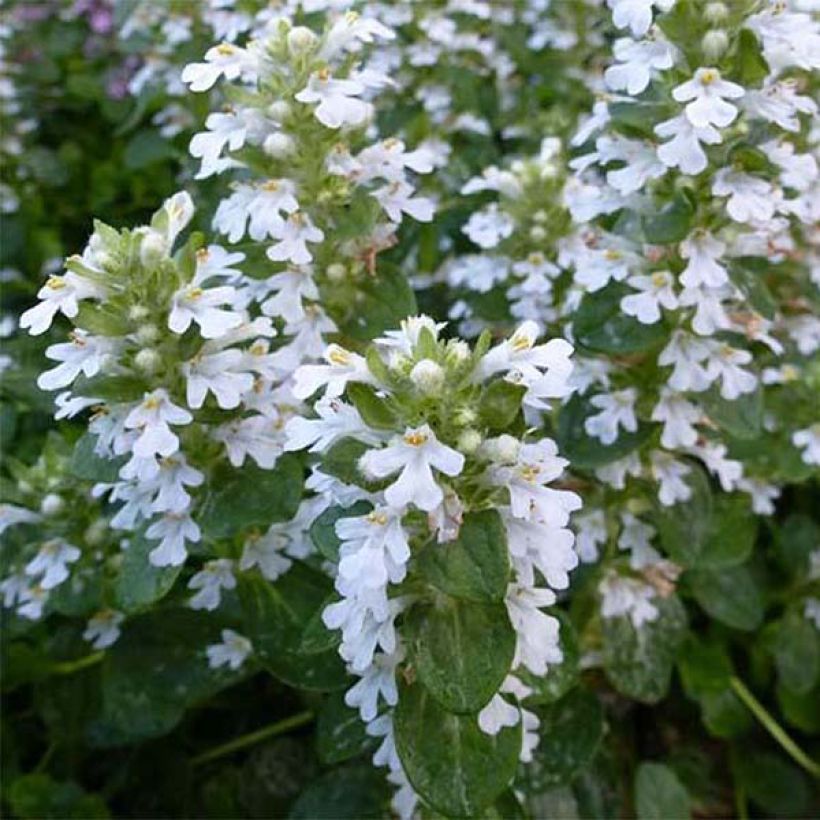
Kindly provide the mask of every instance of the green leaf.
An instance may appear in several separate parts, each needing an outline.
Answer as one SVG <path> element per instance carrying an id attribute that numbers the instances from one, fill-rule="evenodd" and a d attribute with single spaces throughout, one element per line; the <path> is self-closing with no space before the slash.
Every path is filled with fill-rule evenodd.
<path id="1" fill-rule="evenodd" d="M 158 542 L 147 539 L 142 531 L 130 537 L 128 548 L 124 552 L 114 584 L 115 607 L 129 613 L 147 607 L 161 599 L 170 591 L 183 566 L 171 567 L 155 567 L 150 562 L 148 555 L 156 547 Z"/>
<path id="2" fill-rule="evenodd" d="M 87 793 L 73 781 L 55 781 L 50 775 L 43 773 L 32 773 L 16 778 L 8 788 L 8 799 L 15 816 L 21 820 L 41 820 L 45 818 L 54 818 L 54 820 L 94 820 L 111 817 L 101 796 Z"/>
<path id="3" fill-rule="evenodd" d="M 72 320 L 75 326 L 86 330 L 95 335 L 110 336 L 118 336 L 125 335 L 130 329 L 128 321 L 122 314 L 112 311 L 104 305 L 93 305 L 88 302 L 84 302 L 79 305 L 78 315 Z"/>
<path id="4" fill-rule="evenodd" d="M 747 498 L 737 495 L 722 495 L 715 496 L 709 531 L 704 545 L 696 561 L 696 569 L 715 569 L 745 563 L 752 551 L 757 533 L 758 519 L 752 512 Z"/>
<path id="5" fill-rule="evenodd" d="M 704 725 L 712 736 L 726 739 L 740 736 L 748 732 L 752 725 L 752 718 L 749 711 L 732 690 L 727 689 L 721 692 L 711 692 L 704 694 L 700 700 L 701 714 Z"/>
<path id="6" fill-rule="evenodd" d="M 621 431 L 617 440 L 610 445 L 602 445 L 601 442 L 587 434 L 584 426 L 587 418 L 601 412 L 589 403 L 590 397 L 575 394 L 560 410 L 556 436 L 561 454 L 567 457 L 576 469 L 594 469 L 622 458 L 642 445 L 651 435 L 657 425 L 640 422 L 637 431 L 633 433 Z"/>
<path id="7" fill-rule="evenodd" d="M 418 678 L 446 710 L 458 713 L 476 712 L 486 705 L 498 690 L 509 672 L 514 657 L 516 638 L 504 603 L 484 604 L 440 596 L 431 605 L 415 605 L 406 617 L 405 628 L 411 662 Z"/>
<path id="8" fill-rule="evenodd" d="M 343 438 L 331 447 L 322 457 L 322 470 L 326 473 L 335 477 L 344 483 L 356 485 L 372 491 L 379 489 L 384 484 L 367 480 L 358 468 L 359 458 L 372 447 L 352 438 Z"/>
<path id="9" fill-rule="evenodd" d="M 808 693 L 800 694 L 792 692 L 779 683 L 776 692 L 778 702 L 783 713 L 789 723 L 803 731 L 810 734 L 820 734 L 820 688 L 816 688 Z"/>
<path id="10" fill-rule="evenodd" d="M 735 756 L 735 773 L 738 781 L 748 795 L 760 808 L 778 818 L 789 817 L 807 817 L 812 794 L 806 778 L 800 770 L 777 754 L 757 749 L 747 749 L 744 754 Z"/>
<path id="11" fill-rule="evenodd" d="M 343 693 L 334 693 L 325 698 L 317 718 L 316 739 L 317 751 L 323 763 L 333 765 L 357 756 L 372 748 L 375 744 L 375 739 L 366 733 L 365 726 L 357 710 L 346 705 Z"/>
<path id="12" fill-rule="evenodd" d="M 120 638 L 107 652 L 102 667 L 103 717 L 92 731 L 92 741 L 99 746 L 116 746 L 164 734 L 172 729 L 182 718 L 186 708 L 205 700 L 242 677 L 245 672 L 210 668 L 205 651 L 208 645 L 220 642 L 221 622 L 204 612 L 185 609 L 153 611 L 129 620 L 124 626 Z"/>
<path id="13" fill-rule="evenodd" d="M 226 465 L 211 477 L 198 520 L 205 536 L 216 539 L 232 536 L 252 527 L 267 528 L 271 523 L 287 521 L 295 515 L 302 497 L 303 471 L 300 460 L 295 455 L 285 454 L 278 459 L 273 469 L 266 470 L 247 462 L 240 471 Z"/>
<path id="14" fill-rule="evenodd" d="M 722 397 L 717 389 L 713 389 L 703 394 L 702 401 L 707 414 L 712 422 L 731 436 L 742 439 L 756 439 L 760 434 L 762 430 L 764 408 L 763 401 L 763 392 L 759 387 L 754 392 L 743 395 L 733 401 L 728 401 Z"/>
<path id="15" fill-rule="evenodd" d="M 644 762 L 639 765 L 635 779 L 635 793 L 636 813 L 639 820 L 678 820 L 691 817 L 691 802 L 687 791 L 672 769 L 662 764 Z"/>
<path id="16" fill-rule="evenodd" d="M 598 698 L 593 692 L 579 686 L 557 702 L 535 709 L 541 722 L 539 729 L 540 741 L 534 753 L 532 762 L 524 767 L 522 774 L 534 790 L 541 791 L 557 785 L 570 783 L 581 770 L 589 764 L 598 749 L 604 730 L 603 710 Z"/>
<path id="17" fill-rule="evenodd" d="M 645 703 L 655 703 L 665 696 L 669 688 L 672 670 L 677 650 L 685 636 L 686 626 L 686 611 L 676 595 L 665 598 L 657 597 L 651 601 L 660 613 L 654 621 L 644 623 L 636 630 L 628 617 L 607 618 L 602 620 L 602 656 L 604 669 L 608 678 L 616 689 L 626 696 Z"/>
<path id="18" fill-rule="evenodd" d="M 699 464 L 686 461 L 691 471 L 683 479 L 692 490 L 691 499 L 668 506 L 657 503 L 654 520 L 663 548 L 674 561 L 684 567 L 690 567 L 697 563 L 706 545 L 712 526 L 712 495 L 708 479 L 703 469 Z"/>
<path id="19" fill-rule="evenodd" d="M 491 430 L 496 431 L 506 430 L 512 425 L 520 410 L 522 400 L 527 388 L 521 385 L 513 384 L 503 379 L 494 381 L 482 393 L 479 405 L 479 416 L 481 423 Z"/>
<path id="20" fill-rule="evenodd" d="M 465 515 L 458 537 L 455 541 L 442 544 L 429 543 L 418 557 L 418 569 L 428 582 L 444 592 L 455 597 L 482 602 L 504 601 L 510 572 L 506 533 L 498 511 L 486 510 Z"/>
<path id="21" fill-rule="evenodd" d="M 474 817 L 498 798 L 511 783 L 516 772 L 521 744 L 521 726 L 503 729 L 495 736 L 486 735 L 479 727 L 475 715 L 459 716 L 445 711 L 420 683 L 400 688 L 398 705 L 394 715 L 394 727 L 396 748 L 406 774 L 416 792 L 435 809 L 450 817 Z"/>
<path id="22" fill-rule="evenodd" d="M 738 287 L 756 311 L 769 320 L 774 319 L 777 311 L 777 305 L 766 283 L 765 276 L 773 267 L 767 260 L 756 257 L 739 257 L 729 261 L 729 273 L 731 281 Z"/>
<path id="23" fill-rule="evenodd" d="M 390 791 L 383 773 L 369 765 L 338 768 L 327 772 L 309 785 L 296 800 L 288 815 L 291 820 L 365 820 L 369 818 L 384 818 L 390 816 L 388 807 Z"/>
<path id="24" fill-rule="evenodd" d="M 697 638 L 690 635 L 684 645 L 677 662 L 685 692 L 691 698 L 698 699 L 707 694 L 726 690 L 730 684 L 730 678 L 733 672 L 731 661 L 724 645 L 704 638 Z"/>
<path id="25" fill-rule="evenodd" d="M 162 161 L 169 159 L 175 155 L 175 151 L 171 142 L 163 137 L 156 131 L 152 129 L 145 129 L 136 133 L 127 144 L 123 156 L 124 167 L 131 172 L 142 169 Z"/>
<path id="26" fill-rule="evenodd" d="M 327 605 L 339 599 L 337 595 L 332 594 L 327 597 L 322 605 L 314 613 L 306 624 L 299 647 L 299 652 L 305 654 L 314 654 L 337 648 L 340 642 L 340 632 L 336 630 L 331 630 L 326 627 L 322 619 L 322 614 Z"/>
<path id="27" fill-rule="evenodd" d="M 750 29 L 742 28 L 737 36 L 737 45 L 733 55 L 733 64 L 730 77 L 747 88 L 759 87 L 772 71 L 763 55 L 761 46 L 755 34 Z"/>
<path id="28" fill-rule="evenodd" d="M 653 244 L 668 244 L 680 242 L 686 238 L 691 232 L 695 210 L 689 198 L 682 192 L 677 192 L 671 201 L 655 214 L 642 216 L 641 221 L 644 236 L 647 242 Z"/>
<path id="29" fill-rule="evenodd" d="M 662 321 L 651 325 L 643 324 L 623 313 L 620 303 L 623 297 L 633 292 L 630 288 L 620 283 L 611 283 L 607 287 L 593 293 L 587 293 L 583 298 L 574 319 L 573 326 L 575 338 L 580 345 L 593 352 L 616 354 L 626 354 L 644 352 L 658 346 L 666 339 L 668 331 Z"/>
<path id="30" fill-rule="evenodd" d="M 396 428 L 397 421 L 395 415 L 384 399 L 377 396 L 376 391 L 369 385 L 354 382 L 347 385 L 346 391 L 348 398 L 352 401 L 365 423 L 370 427 L 377 429 L 385 429 L 392 430 Z"/>
<path id="31" fill-rule="evenodd" d="M 330 561 L 337 562 L 339 558 L 339 550 L 341 542 L 335 530 L 335 525 L 338 520 L 344 518 L 361 516 L 367 514 L 372 508 L 372 504 L 366 501 L 359 501 L 349 507 L 333 506 L 324 511 L 310 526 L 309 534 L 314 544 L 321 554 Z"/>
<path id="32" fill-rule="evenodd" d="M 111 483 L 118 480 L 120 467 L 125 463 L 126 458 L 108 459 L 98 456 L 94 451 L 97 439 L 92 433 L 86 432 L 76 442 L 69 466 L 70 472 L 76 477 L 84 480 L 105 483 Z"/>
<path id="33" fill-rule="evenodd" d="M 380 262 L 375 276 L 367 278 L 357 289 L 354 305 L 355 312 L 340 322 L 340 330 L 345 334 L 362 341 L 369 341 L 380 335 L 386 330 L 398 327 L 401 320 L 416 313 L 417 309 L 414 293 L 405 276 L 399 268 L 386 262 Z"/>
<path id="34" fill-rule="evenodd" d="M 793 610 L 785 615 L 776 626 L 771 645 L 779 678 L 784 687 L 797 694 L 806 694 L 814 688 L 820 673 L 820 640 L 816 627 L 805 618 L 801 612 Z"/>
<path id="35" fill-rule="evenodd" d="M 240 576 L 238 587 L 244 616 L 242 633 L 250 639 L 258 658 L 269 671 L 289 685 L 308 690 L 329 691 L 344 688 L 349 681 L 342 662 L 335 649 L 319 652 L 305 653 L 302 648 L 303 633 L 305 626 L 323 605 L 331 590 L 330 579 L 300 563 L 294 563 L 290 570 L 273 584 L 258 576 Z"/>
<path id="36" fill-rule="evenodd" d="M 808 516 L 800 513 L 791 513 L 775 531 L 775 540 L 779 561 L 789 574 L 794 577 L 799 577 L 809 572 L 811 554 L 820 541 L 820 526 Z"/>
<path id="37" fill-rule="evenodd" d="M 703 609 L 712 617 L 724 624 L 738 630 L 750 631 L 755 629 L 762 623 L 764 612 L 764 604 L 763 595 L 747 566 L 733 566 L 717 570 L 697 570 L 687 574 L 694 597 Z"/>

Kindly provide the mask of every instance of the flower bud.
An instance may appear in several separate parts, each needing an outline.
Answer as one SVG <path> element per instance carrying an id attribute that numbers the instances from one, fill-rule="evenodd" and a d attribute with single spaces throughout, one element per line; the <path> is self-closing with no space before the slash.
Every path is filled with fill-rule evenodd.
<path id="1" fill-rule="evenodd" d="M 497 179 L 499 191 L 506 196 L 515 198 L 520 196 L 520 185 L 514 174 L 507 171 L 501 171 L 498 175 Z"/>
<path id="2" fill-rule="evenodd" d="M 302 55 L 314 47 L 318 39 L 315 33 L 308 28 L 303 26 L 298 26 L 291 29 L 287 36 L 287 40 L 289 52 L 294 56 Z"/>
<path id="3" fill-rule="evenodd" d="M 469 345 L 462 340 L 452 340 L 447 344 L 445 361 L 449 364 L 458 365 L 464 362 L 470 357 L 471 353 Z"/>
<path id="4" fill-rule="evenodd" d="M 144 266 L 149 267 L 159 262 L 163 257 L 167 255 L 168 250 L 166 241 L 164 237 L 156 231 L 150 230 L 145 233 L 140 244 L 140 260 Z"/>
<path id="5" fill-rule="evenodd" d="M 541 242 L 546 239 L 547 235 L 547 231 L 543 226 L 539 225 L 534 225 L 530 230 L 529 235 L 531 239 L 535 242 Z"/>
<path id="6" fill-rule="evenodd" d="M 482 438 L 479 432 L 473 429 L 467 429 L 462 432 L 457 442 L 457 449 L 466 455 L 470 455 L 476 452 L 482 443 Z"/>
<path id="7" fill-rule="evenodd" d="M 454 419 L 457 425 L 462 426 L 472 425 L 477 419 L 477 414 L 472 408 L 466 407 L 462 407 L 457 410 L 454 415 Z"/>
<path id="8" fill-rule="evenodd" d="M 158 339 L 160 332 L 156 325 L 148 323 L 140 326 L 136 332 L 136 339 L 143 345 L 149 345 Z"/>
<path id="9" fill-rule="evenodd" d="M 723 22 L 728 17 L 729 11 L 724 2 L 711 2 L 706 5 L 703 13 L 706 21 L 713 24 Z"/>
<path id="10" fill-rule="evenodd" d="M 339 282 L 345 279 L 347 275 L 347 268 L 341 263 L 332 263 L 327 268 L 325 272 L 328 279 L 334 282 Z"/>
<path id="11" fill-rule="evenodd" d="M 158 352 L 151 348 L 144 348 L 137 353 L 134 359 L 135 366 L 145 374 L 151 374 L 156 372 L 160 366 L 162 361 Z"/>
<path id="12" fill-rule="evenodd" d="M 414 366 L 410 373 L 410 378 L 423 394 L 431 394 L 440 389 L 443 384 L 445 376 L 443 368 L 437 363 L 429 359 L 423 359 Z"/>
<path id="13" fill-rule="evenodd" d="M 290 155 L 295 151 L 295 142 L 289 135 L 280 132 L 269 135 L 263 142 L 263 150 L 266 155 L 274 159 L 280 159 Z"/>
<path id="14" fill-rule="evenodd" d="M 104 542 L 107 529 L 107 525 L 105 519 L 96 519 L 86 530 L 84 534 L 84 541 L 90 546 L 97 546 Z"/>
<path id="15" fill-rule="evenodd" d="M 509 434 L 504 434 L 496 438 L 487 440 L 482 447 L 482 452 L 489 460 L 499 463 L 513 463 L 517 460 L 520 449 L 520 441 Z"/>
<path id="16" fill-rule="evenodd" d="M 289 117 L 291 112 L 291 108 L 288 103 L 282 100 L 280 100 L 271 104 L 268 108 L 267 112 L 269 117 L 276 122 L 281 123 Z"/>
<path id="17" fill-rule="evenodd" d="M 40 510 L 43 515 L 50 516 L 56 515 L 58 513 L 63 509 L 65 503 L 63 498 L 59 495 L 55 493 L 48 493 L 42 500 L 40 506 Z"/>
<path id="18" fill-rule="evenodd" d="M 542 209 L 540 209 L 533 214 L 533 221 L 539 224 L 545 224 L 548 220 L 548 214 Z"/>
<path id="19" fill-rule="evenodd" d="M 143 305 L 137 304 L 129 307 L 128 316 L 129 320 L 133 322 L 139 322 L 151 315 L 149 309 Z"/>
<path id="20" fill-rule="evenodd" d="M 727 33 L 721 29 L 714 29 L 709 31 L 704 35 L 701 45 L 703 53 L 706 58 L 707 62 L 716 62 L 725 52 L 729 44 L 729 39 Z"/>

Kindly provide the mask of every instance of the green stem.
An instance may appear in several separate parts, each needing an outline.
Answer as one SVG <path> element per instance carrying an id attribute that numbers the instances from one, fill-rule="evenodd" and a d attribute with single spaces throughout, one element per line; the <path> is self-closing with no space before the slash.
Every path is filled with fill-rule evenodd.
<path id="1" fill-rule="evenodd" d="M 50 674 L 65 675 L 70 674 L 95 665 L 101 662 L 105 656 L 105 651 L 100 651 L 72 661 L 57 662 L 51 665 L 50 670 Z"/>
<path id="2" fill-rule="evenodd" d="M 745 685 L 742 681 L 735 677 L 731 677 L 730 682 L 733 690 L 782 748 L 791 756 L 794 761 L 814 777 L 820 780 L 820 764 L 813 760 L 798 746 Z"/>
<path id="3" fill-rule="evenodd" d="M 310 711 L 304 711 L 250 733 L 241 736 L 233 740 L 209 750 L 191 759 L 191 766 L 198 766 L 256 744 L 264 740 L 281 734 L 311 722 L 315 715 Z"/>

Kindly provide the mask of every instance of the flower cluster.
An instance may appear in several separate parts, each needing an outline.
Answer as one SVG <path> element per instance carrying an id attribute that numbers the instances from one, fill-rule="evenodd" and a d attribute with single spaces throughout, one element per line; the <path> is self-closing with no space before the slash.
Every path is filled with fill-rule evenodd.
<path id="1" fill-rule="evenodd" d="M 473 706 L 480 729 L 492 735 L 523 720 L 522 760 L 529 760 L 537 739 L 538 719 L 519 704 L 533 691 L 520 676 L 542 676 L 562 659 L 558 621 L 541 610 L 555 602 L 554 590 L 568 587 L 568 574 L 577 563 L 567 522 L 582 503 L 574 492 L 549 486 L 561 478 L 567 464 L 550 438 L 532 439 L 523 432 L 521 412 L 539 412 L 569 391 L 572 346 L 559 338 L 539 345 L 534 323 L 525 323 L 510 338 L 491 348 L 485 335 L 472 351 L 465 342 L 441 337 L 443 326 L 424 316 L 410 318 L 374 342 L 364 356 L 331 344 L 321 365 L 304 365 L 296 371 L 294 393 L 304 398 L 321 393 L 315 404 L 316 418 L 294 418 L 286 425 L 287 449 L 308 449 L 320 458 L 313 475 L 332 511 L 338 545 L 335 586 L 340 599 L 323 610 L 325 625 L 341 632 L 340 654 L 360 680 L 346 693 L 347 704 L 357 707 L 370 733 L 385 737 L 373 760 L 391 768 L 393 781 L 402 786 L 396 806 L 406 816 L 415 802 L 395 748 L 390 710 L 399 700 L 396 678 L 402 668 L 414 668 L 434 697 L 441 697 L 423 659 L 425 634 L 406 638 L 407 624 L 432 605 L 432 620 L 449 606 L 463 607 L 466 621 L 473 617 L 470 603 L 461 600 L 456 572 L 430 587 L 429 564 L 462 550 L 468 553 L 475 547 L 464 533 L 482 522 L 489 540 L 486 572 L 498 561 L 502 567 L 498 595 L 505 603 L 511 642 L 509 656 L 496 647 L 495 684 Z"/>

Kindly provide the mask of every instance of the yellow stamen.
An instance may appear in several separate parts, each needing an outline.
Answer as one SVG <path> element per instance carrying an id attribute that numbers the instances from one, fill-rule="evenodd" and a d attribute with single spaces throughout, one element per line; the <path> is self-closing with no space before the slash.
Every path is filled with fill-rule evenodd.
<path id="1" fill-rule="evenodd" d="M 409 445 L 417 447 L 422 445 L 428 440 L 428 436 L 425 434 L 420 432 L 406 433 L 403 440 Z"/>

